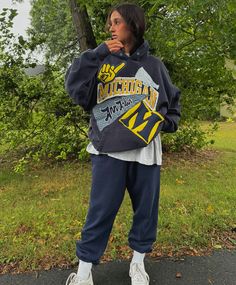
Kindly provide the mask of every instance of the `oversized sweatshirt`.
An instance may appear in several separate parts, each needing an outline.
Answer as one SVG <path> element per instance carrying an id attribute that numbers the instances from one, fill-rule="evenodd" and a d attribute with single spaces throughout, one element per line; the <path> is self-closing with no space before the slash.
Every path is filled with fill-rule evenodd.
<path id="1" fill-rule="evenodd" d="M 100 44 L 97 48 L 88 50 L 82 53 L 79 58 L 75 58 L 66 73 L 65 80 L 65 87 L 75 104 L 78 104 L 91 113 L 89 132 L 89 138 L 96 149 L 101 152 L 117 152 L 140 148 L 148 145 L 157 135 L 160 131 L 169 132 L 175 132 L 178 128 L 178 124 L 180 117 L 180 91 L 176 86 L 172 84 L 168 71 L 163 63 L 160 59 L 149 54 L 149 43 L 145 40 L 136 50 L 135 52 L 128 56 L 121 50 L 112 54 L 105 43 Z"/>

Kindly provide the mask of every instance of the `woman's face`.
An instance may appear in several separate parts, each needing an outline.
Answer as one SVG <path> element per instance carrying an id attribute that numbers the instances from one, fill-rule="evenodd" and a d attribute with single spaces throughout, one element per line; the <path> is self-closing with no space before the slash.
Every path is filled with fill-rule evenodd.
<path id="1" fill-rule="evenodd" d="M 133 41 L 133 35 L 125 21 L 118 11 L 113 11 L 110 17 L 110 26 L 109 30 L 112 36 L 112 39 L 116 39 L 120 41 L 124 44 L 131 43 L 129 42 Z"/>

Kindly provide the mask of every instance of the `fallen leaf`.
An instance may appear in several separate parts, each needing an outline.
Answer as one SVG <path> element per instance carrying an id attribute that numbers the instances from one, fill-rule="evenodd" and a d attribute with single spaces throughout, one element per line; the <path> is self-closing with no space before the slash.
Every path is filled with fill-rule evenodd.
<path id="1" fill-rule="evenodd" d="M 176 273 L 176 278 L 181 278 L 182 276 L 183 275 L 179 272 Z"/>
<path id="2" fill-rule="evenodd" d="M 180 184 L 181 185 L 185 183 L 185 181 L 181 179 L 176 178 L 178 179 L 176 179 L 176 184 Z"/>
<path id="3" fill-rule="evenodd" d="M 208 205 L 207 210 L 206 208 L 207 213 L 211 213 L 210 214 L 214 212 L 214 209 L 212 205 Z"/>

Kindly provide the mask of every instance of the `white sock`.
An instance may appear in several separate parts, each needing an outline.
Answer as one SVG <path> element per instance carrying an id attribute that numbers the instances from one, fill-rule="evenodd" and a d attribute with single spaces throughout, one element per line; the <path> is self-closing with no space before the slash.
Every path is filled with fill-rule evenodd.
<path id="1" fill-rule="evenodd" d="M 78 270 L 77 274 L 81 280 L 87 280 L 91 271 L 92 265 L 92 263 L 82 261 L 81 259 L 79 262 Z"/>
<path id="2" fill-rule="evenodd" d="M 134 250 L 133 255 L 133 257 L 131 263 L 143 263 L 144 261 L 145 253 L 140 253 Z"/>

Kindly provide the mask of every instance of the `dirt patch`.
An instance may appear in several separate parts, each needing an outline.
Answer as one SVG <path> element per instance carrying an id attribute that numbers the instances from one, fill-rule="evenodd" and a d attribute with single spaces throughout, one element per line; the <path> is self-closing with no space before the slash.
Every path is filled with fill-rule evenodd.
<path id="1" fill-rule="evenodd" d="M 180 152 L 176 152 L 172 153 L 166 152 L 163 153 L 163 167 L 170 167 L 173 165 L 191 165 L 189 164 L 198 165 L 205 164 L 210 162 L 214 162 L 224 154 L 220 151 L 211 149 L 205 149 L 203 150 L 191 151 L 187 150 Z"/>

